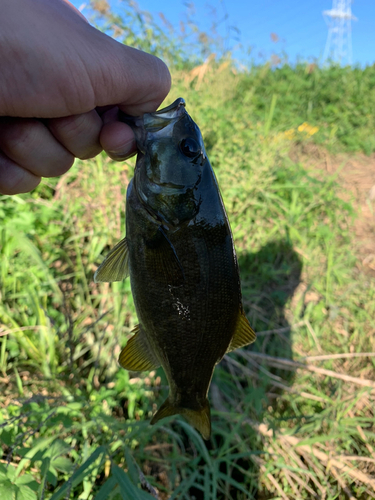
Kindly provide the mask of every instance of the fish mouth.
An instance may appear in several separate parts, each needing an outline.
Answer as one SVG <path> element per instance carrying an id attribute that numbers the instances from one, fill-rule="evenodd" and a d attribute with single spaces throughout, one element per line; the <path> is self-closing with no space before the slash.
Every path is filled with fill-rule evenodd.
<path id="1" fill-rule="evenodd" d="M 152 113 L 148 113 L 147 116 L 155 116 L 155 117 L 159 116 L 164 115 L 165 118 L 167 118 L 171 119 L 177 116 L 180 116 L 186 106 L 186 101 L 182 98 L 177 98 L 172 104 L 162 109 Z"/>
<path id="2" fill-rule="evenodd" d="M 143 120 L 144 126 L 147 131 L 153 133 L 159 132 L 161 130 L 170 125 L 174 125 L 186 112 L 185 108 L 186 104 L 184 98 L 178 98 L 175 102 L 165 108 L 152 113 L 148 113 L 144 115 Z"/>
<path id="3" fill-rule="evenodd" d="M 129 125 L 135 133 L 138 143 L 139 135 L 139 129 L 144 130 L 144 132 L 154 134 L 164 129 L 169 126 L 173 125 L 182 117 L 186 114 L 185 108 L 186 104 L 184 98 L 178 98 L 170 105 L 160 110 L 150 113 L 145 113 L 144 115 L 136 117 L 128 115 L 120 111 L 119 116 L 119 120 Z"/>

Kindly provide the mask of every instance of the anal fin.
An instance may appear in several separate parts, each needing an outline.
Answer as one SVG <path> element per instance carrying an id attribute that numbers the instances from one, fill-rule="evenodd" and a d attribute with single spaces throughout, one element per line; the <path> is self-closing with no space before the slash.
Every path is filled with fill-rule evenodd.
<path id="1" fill-rule="evenodd" d="M 119 362 L 122 367 L 130 371 L 148 371 L 159 367 L 160 363 L 149 345 L 146 335 L 140 324 L 138 325 L 132 331 L 136 334 L 130 338 L 127 344 L 120 354 L 119 358 Z"/>
<path id="2" fill-rule="evenodd" d="M 127 239 L 124 238 L 111 250 L 97 270 L 94 275 L 94 282 L 108 282 L 121 281 L 129 275 L 129 257 Z"/>
<path id="3" fill-rule="evenodd" d="M 239 313 L 235 329 L 234 335 L 228 348 L 226 352 L 230 352 L 236 349 L 252 343 L 256 340 L 256 335 L 249 323 L 241 306 Z"/>

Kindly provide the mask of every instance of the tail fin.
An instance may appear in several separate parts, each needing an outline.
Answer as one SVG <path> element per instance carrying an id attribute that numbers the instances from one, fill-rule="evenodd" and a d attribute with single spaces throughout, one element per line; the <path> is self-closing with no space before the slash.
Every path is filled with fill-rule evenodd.
<path id="1" fill-rule="evenodd" d="M 203 407 L 198 410 L 188 409 L 190 408 L 177 407 L 170 403 L 169 397 L 162 405 L 153 417 L 151 421 L 151 426 L 163 418 L 177 414 L 180 414 L 185 417 L 189 424 L 200 432 L 205 441 L 209 439 L 211 434 L 211 428 L 210 407 L 207 398 Z"/>

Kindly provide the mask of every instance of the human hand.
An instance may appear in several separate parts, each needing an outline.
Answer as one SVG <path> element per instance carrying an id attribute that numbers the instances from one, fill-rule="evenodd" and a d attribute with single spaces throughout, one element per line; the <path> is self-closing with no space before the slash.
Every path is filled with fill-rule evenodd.
<path id="1" fill-rule="evenodd" d="M 95 156 L 103 149 L 114 159 L 124 159 L 131 156 L 136 150 L 134 134 L 126 124 L 117 121 L 117 108 L 131 115 L 138 115 L 156 110 L 170 90 L 170 74 L 164 63 L 156 57 L 121 44 L 89 25 L 84 16 L 66 0 L 1 0 L 0 30 L 0 194 L 14 194 L 30 191 L 38 185 L 42 177 L 53 177 L 63 174 L 72 166 L 75 157 L 86 159 Z"/>

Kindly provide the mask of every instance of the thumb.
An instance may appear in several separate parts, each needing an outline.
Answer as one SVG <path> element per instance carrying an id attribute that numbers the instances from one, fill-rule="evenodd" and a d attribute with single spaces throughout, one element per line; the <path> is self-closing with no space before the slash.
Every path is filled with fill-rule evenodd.
<path id="1" fill-rule="evenodd" d="M 99 106 L 110 106 L 119 105 L 126 113 L 139 114 L 157 109 L 169 91 L 171 82 L 169 71 L 161 60 L 144 52 L 125 46 L 91 26 L 67 1 L 33 0 L 3 0 L 0 24 L 0 46 L 0 64 L 2 75 L 0 82 L 0 115 L 22 117 L 55 118 L 86 113 Z"/>
<path id="2" fill-rule="evenodd" d="M 144 52 L 121 44 L 111 39 L 111 41 L 116 48 L 111 54 L 112 61 L 107 62 L 110 68 L 107 74 L 106 90 L 101 86 L 98 87 L 98 91 L 103 93 L 104 102 L 118 105 L 121 110 L 130 115 L 136 116 L 145 113 L 155 111 L 160 105 L 168 94 L 171 87 L 171 78 L 170 73 L 165 63 L 158 58 Z"/>
<path id="3" fill-rule="evenodd" d="M 156 110 L 168 94 L 171 86 L 171 78 L 169 70 L 163 61 L 156 57 L 140 50 L 135 49 L 122 44 L 98 31 L 95 34 L 98 40 L 96 52 L 93 62 L 91 82 L 93 92 L 95 96 L 95 106 L 117 105 L 124 112 L 131 115 L 138 115 Z"/>

